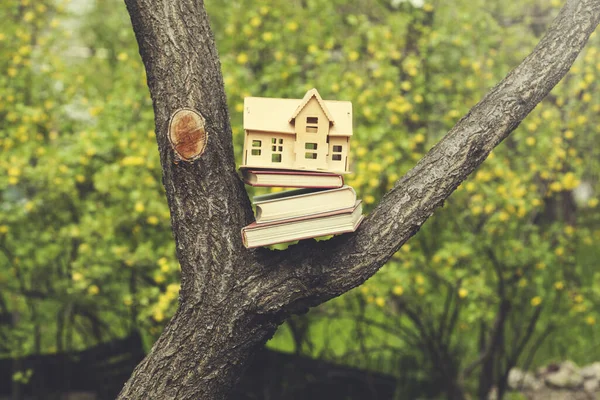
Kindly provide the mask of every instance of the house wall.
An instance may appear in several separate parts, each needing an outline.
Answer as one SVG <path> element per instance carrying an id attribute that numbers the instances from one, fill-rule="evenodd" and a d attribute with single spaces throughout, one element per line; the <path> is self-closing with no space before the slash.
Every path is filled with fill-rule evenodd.
<path id="1" fill-rule="evenodd" d="M 349 137 L 334 137 L 330 136 L 328 145 L 327 166 L 328 170 L 338 172 L 344 172 L 348 171 L 349 167 L 348 157 L 349 151 Z"/>
<path id="2" fill-rule="evenodd" d="M 296 142 L 294 150 L 295 154 L 295 159 L 294 168 L 303 169 L 327 169 L 327 161 L 328 147 L 327 140 L 330 123 L 317 100 L 313 97 L 298 114 L 295 119 Z M 317 123 L 310 122 L 309 118 L 317 118 Z M 317 127 L 316 132 L 311 131 L 313 126 Z"/>
<path id="3" fill-rule="evenodd" d="M 278 168 L 293 168 L 294 162 L 294 135 L 281 133 L 275 133 L 256 131 L 246 131 L 246 136 L 244 146 L 243 165 L 247 166 L 265 168 L 273 167 Z"/>

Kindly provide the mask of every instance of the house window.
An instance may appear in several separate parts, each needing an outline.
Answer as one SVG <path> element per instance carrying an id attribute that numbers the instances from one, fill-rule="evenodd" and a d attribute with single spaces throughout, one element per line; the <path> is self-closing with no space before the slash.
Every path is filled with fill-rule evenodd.
<path id="1" fill-rule="evenodd" d="M 318 117 L 307 117 L 306 122 L 306 132 L 309 133 L 318 133 Z"/>
<path id="2" fill-rule="evenodd" d="M 317 159 L 317 151 L 316 153 L 317 147 L 317 143 L 307 143 L 309 142 L 305 143 L 305 150 L 310 150 L 305 153 L 305 158 L 308 159 Z"/>
<path id="3" fill-rule="evenodd" d="M 271 149 L 272 153 L 271 162 L 274 163 L 281 163 L 282 161 L 283 145 L 283 139 L 273 138 L 271 140 Z"/>
<path id="4" fill-rule="evenodd" d="M 336 145 L 332 146 L 332 160 L 335 161 L 341 161 L 342 159 L 342 146 L 340 145 Z"/>
<path id="5" fill-rule="evenodd" d="M 251 147 L 252 147 L 251 151 L 251 155 L 254 156 L 259 156 L 261 155 L 261 151 L 262 141 L 260 140 L 252 140 Z"/>

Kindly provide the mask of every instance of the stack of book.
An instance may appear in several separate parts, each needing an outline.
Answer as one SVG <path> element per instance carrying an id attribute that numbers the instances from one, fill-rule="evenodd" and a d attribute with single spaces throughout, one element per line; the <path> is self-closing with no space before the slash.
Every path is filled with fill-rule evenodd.
<path id="1" fill-rule="evenodd" d="M 329 235 L 353 232 L 357 229 L 363 218 L 361 201 L 356 199 L 356 194 L 352 187 L 345 185 L 341 175 L 330 173 L 279 170 L 241 169 L 245 183 L 252 186 L 294 188 L 298 189 L 258 196 L 252 199 L 256 209 L 256 221 L 242 229 L 242 239 L 245 247 L 251 248 Z"/>

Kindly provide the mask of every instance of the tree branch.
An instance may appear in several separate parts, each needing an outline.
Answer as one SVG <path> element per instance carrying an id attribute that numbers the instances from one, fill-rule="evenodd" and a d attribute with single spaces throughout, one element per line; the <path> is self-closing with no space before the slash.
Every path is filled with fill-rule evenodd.
<path id="1" fill-rule="evenodd" d="M 282 308 L 291 313 L 316 305 L 358 286 L 375 273 L 409 238 L 415 234 L 429 217 L 473 170 L 483 162 L 495 146 L 505 139 L 565 75 L 597 25 L 600 18 L 600 0 L 568 0 L 544 37 L 529 56 L 476 104 L 418 164 L 395 184 L 394 188 L 386 194 L 373 212 L 368 216 L 355 234 L 340 236 L 325 242 L 304 241 L 283 252 L 273 253 L 262 249 L 262 269 L 254 278 L 259 284 L 257 311 L 265 313 L 280 312 Z"/>
<path id="2" fill-rule="evenodd" d="M 568 0 L 548 33 L 530 56 L 489 93 L 388 193 L 355 234 L 340 236 L 326 242 L 305 241 L 282 252 L 264 249 L 246 250 L 242 245 L 239 229 L 253 220 L 249 199 L 235 170 L 231 129 L 218 56 L 202 0 L 125 0 L 144 62 L 155 114 L 156 135 L 182 279 L 179 308 L 148 355 L 138 366 L 120 394 L 119 399 L 225 399 L 252 355 L 274 333 L 277 326 L 292 312 L 298 312 L 337 296 L 362 283 L 376 272 L 420 227 L 456 188 L 521 121 L 566 73 L 598 22 L 600 15 L 600 0 Z M 168 137 L 169 117 L 180 108 L 188 108 L 203 116 L 207 141 L 205 152 L 195 161 L 174 163 L 176 158 Z M 432 348 L 433 356 L 438 357 L 438 349 Z"/>
<path id="3" fill-rule="evenodd" d="M 231 130 L 219 59 L 203 1 L 181 0 L 126 0 L 146 72 L 155 114 L 156 134 L 163 173 L 163 180 L 171 213 L 171 223 L 177 246 L 177 254 L 182 270 L 182 292 L 184 300 L 201 303 L 209 295 L 211 301 L 220 301 L 227 297 L 234 284 L 238 268 L 244 265 L 240 229 L 252 220 L 252 210 L 242 183 L 235 170 Z M 168 124 L 170 116 L 180 108 L 192 108 L 204 118 L 207 141 L 205 153 L 193 163 L 183 162 L 175 163 L 176 158 L 168 138 Z"/>

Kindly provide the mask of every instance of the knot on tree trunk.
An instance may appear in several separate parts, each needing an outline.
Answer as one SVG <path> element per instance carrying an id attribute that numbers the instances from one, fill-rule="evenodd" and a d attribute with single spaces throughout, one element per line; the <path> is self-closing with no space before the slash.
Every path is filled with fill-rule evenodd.
<path id="1" fill-rule="evenodd" d="M 203 116 L 192 109 L 183 108 L 177 110 L 171 117 L 168 132 L 169 141 L 177 156 L 180 160 L 191 162 L 199 158 L 204 152 L 207 142 L 207 134 L 205 128 L 205 120 Z"/>

